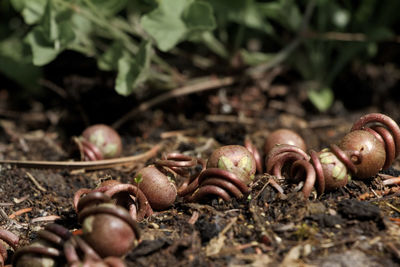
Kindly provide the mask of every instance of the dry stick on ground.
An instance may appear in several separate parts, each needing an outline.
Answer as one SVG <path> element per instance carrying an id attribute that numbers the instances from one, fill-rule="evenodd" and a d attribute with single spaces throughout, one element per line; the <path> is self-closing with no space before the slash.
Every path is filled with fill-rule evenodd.
<path id="1" fill-rule="evenodd" d="M 26 173 L 27 177 L 29 178 L 40 191 L 46 192 L 47 190 L 39 184 L 39 183 L 34 177 L 31 173 L 27 172 Z"/>
<path id="2" fill-rule="evenodd" d="M 132 156 L 103 160 L 83 162 L 63 161 L 38 161 L 16 160 L 0 160 L 0 164 L 7 164 L 23 168 L 27 168 L 62 169 L 75 169 L 96 170 L 116 167 L 119 166 L 128 166 L 140 161 L 145 161 L 155 156 L 160 148 L 160 145 L 156 145 L 151 149 L 141 154 Z"/>
<path id="3" fill-rule="evenodd" d="M 3 220 L 7 221 L 9 220 L 8 216 L 5 211 L 1 208 L 0 209 L 0 222 L 4 221 Z"/>
<path id="4" fill-rule="evenodd" d="M 325 40 L 341 41 L 346 42 L 366 42 L 371 40 L 366 34 L 362 33 L 357 33 L 335 32 L 327 32 L 321 33 L 310 31 L 306 32 L 305 33 L 305 37 L 309 39 L 311 38 Z M 400 36 L 393 36 L 395 37 L 390 37 L 385 39 L 384 41 L 386 41 L 396 43 L 400 43 Z"/>
<path id="5" fill-rule="evenodd" d="M 133 109 L 129 112 L 123 116 L 112 125 L 113 129 L 117 129 L 132 118 L 139 113 L 144 111 L 158 104 L 175 97 L 181 96 L 203 91 L 209 90 L 226 86 L 234 84 L 238 80 L 230 76 L 218 79 L 213 76 L 208 76 L 208 77 L 197 79 L 201 81 L 191 85 L 187 85 L 167 92 L 140 104 L 138 107 Z"/>

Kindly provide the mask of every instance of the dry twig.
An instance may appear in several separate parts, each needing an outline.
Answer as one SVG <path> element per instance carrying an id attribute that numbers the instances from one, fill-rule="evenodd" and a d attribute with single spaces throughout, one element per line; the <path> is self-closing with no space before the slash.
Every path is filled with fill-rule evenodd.
<path id="1" fill-rule="evenodd" d="M 37 217 L 31 220 L 31 223 L 41 222 L 46 221 L 46 222 L 50 221 L 54 221 L 60 219 L 61 217 L 57 215 L 49 215 L 47 216 Z"/>
<path id="2" fill-rule="evenodd" d="M 31 173 L 27 172 L 26 173 L 26 174 L 28 177 L 40 191 L 46 192 L 47 190 L 39 184 L 39 183 L 34 177 Z"/>
<path id="3" fill-rule="evenodd" d="M 103 160 L 83 162 L 63 161 L 37 161 L 15 160 L 0 160 L 0 164 L 7 164 L 23 168 L 27 168 L 62 169 L 74 169 L 97 170 L 111 168 L 121 166 L 128 166 L 138 162 L 145 161 L 155 156 L 160 148 L 160 145 L 156 145 L 151 149 L 141 154 L 132 156 Z"/>
<path id="4" fill-rule="evenodd" d="M 27 207 L 29 208 L 24 208 L 16 211 L 7 217 L 11 218 L 9 219 L 14 219 L 16 217 L 28 212 L 32 211 L 32 207 Z"/>

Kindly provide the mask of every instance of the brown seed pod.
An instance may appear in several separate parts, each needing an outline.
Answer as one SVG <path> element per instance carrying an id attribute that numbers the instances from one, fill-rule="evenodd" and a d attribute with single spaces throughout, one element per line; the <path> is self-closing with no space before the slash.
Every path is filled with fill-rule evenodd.
<path id="1" fill-rule="evenodd" d="M 172 178 L 173 174 L 162 167 L 158 168 L 152 165 L 141 169 L 137 174 L 136 177 L 139 177 L 140 182 L 136 186 L 145 194 L 148 200 L 151 207 L 156 210 L 163 210 L 171 206 L 174 202 L 177 196 L 177 189 L 175 183 Z"/>
<path id="2" fill-rule="evenodd" d="M 14 234 L 11 232 L 4 229 L 0 228 L 0 266 L 4 266 L 5 261 L 7 260 L 7 250 L 5 246 L 3 245 L 1 241 L 5 242 L 6 243 L 15 250 L 17 248 L 19 241 L 19 237 Z"/>
<path id="3" fill-rule="evenodd" d="M 24 267 L 51 266 L 58 266 L 59 261 L 61 260 L 62 252 L 62 247 L 65 243 L 71 236 L 69 230 L 62 226 L 57 224 L 49 224 L 45 226 L 44 230 L 41 230 L 37 233 L 38 239 L 33 242 L 29 245 L 18 249 L 14 255 L 13 260 L 13 266 Z"/>
<path id="4" fill-rule="evenodd" d="M 353 162 L 357 169 L 356 173 L 354 175 L 358 178 L 367 178 L 371 177 L 375 175 L 381 170 L 385 163 L 386 158 L 386 154 L 384 144 L 375 137 L 374 134 L 364 130 L 355 130 L 348 133 L 340 142 L 338 146 L 347 153 L 351 153 L 355 151 L 359 152 L 360 156 L 360 159 L 355 158 L 351 160 L 358 162 Z"/>
<path id="5" fill-rule="evenodd" d="M 106 125 L 102 124 L 96 124 L 85 129 L 79 138 L 75 138 L 73 139 L 78 146 L 83 160 L 99 160 L 103 159 L 114 158 L 120 156 L 122 151 L 122 142 L 120 137 L 118 133 L 112 128 Z"/>
<path id="6" fill-rule="evenodd" d="M 123 184 L 115 180 L 108 180 L 101 183 L 100 186 L 94 189 L 82 188 L 75 192 L 73 200 L 73 204 L 76 212 L 79 213 L 82 209 L 93 205 L 97 205 L 102 203 L 111 202 L 119 206 L 126 208 L 133 219 L 139 221 L 146 217 L 151 216 L 153 212 L 145 195 L 139 188 L 131 184 Z"/>
<path id="7" fill-rule="evenodd" d="M 304 151 L 306 151 L 306 146 L 305 142 L 301 136 L 295 132 L 291 130 L 287 129 L 279 129 L 270 133 L 268 137 L 266 139 L 264 146 L 264 151 L 265 155 L 268 155 L 269 153 L 275 146 L 281 144 L 279 145 L 286 144 L 296 146 L 303 150 Z"/>
<path id="8" fill-rule="evenodd" d="M 129 213 L 123 208 L 109 203 L 105 203 L 96 206 L 85 208 L 78 215 L 80 223 L 82 221 L 83 239 L 102 257 L 114 256 L 119 257 L 124 255 L 137 244 L 137 240 L 140 238 L 139 229 L 136 222 L 131 217 Z"/>
<path id="9" fill-rule="evenodd" d="M 197 185 L 196 189 L 193 194 L 185 196 L 185 199 L 189 201 L 197 202 L 207 198 L 211 195 L 221 197 L 223 200 L 228 201 L 230 200 L 232 196 L 236 198 L 242 198 L 244 194 L 248 193 L 250 190 L 248 186 L 233 173 L 226 170 L 221 169 L 217 168 L 208 168 L 203 170 L 195 180 Z"/>
<path id="10" fill-rule="evenodd" d="M 60 250 L 53 247 L 49 247 L 49 243 L 44 241 L 36 241 L 30 245 L 22 248 L 18 249 L 14 255 L 13 260 L 13 266 L 20 267 L 28 267 L 47 266 L 52 267 L 57 266 L 57 262 L 56 258 L 60 257 L 62 254 Z"/>
<path id="11" fill-rule="evenodd" d="M 296 146 L 287 144 L 282 144 L 274 146 L 268 155 L 267 154 L 266 160 L 267 172 L 279 178 L 283 178 L 283 175 L 285 167 L 291 166 L 290 169 L 290 179 L 297 181 L 303 179 L 305 182 L 302 190 L 305 197 L 307 198 L 310 194 L 315 183 L 316 175 L 312 165 L 308 162 L 310 158 L 303 150 Z M 278 184 L 273 185 L 278 191 L 282 193 L 283 191 Z"/>
<path id="12" fill-rule="evenodd" d="M 207 168 L 217 168 L 229 171 L 236 175 L 241 181 L 247 185 L 253 181 L 256 170 L 256 162 L 252 153 L 247 149 L 243 146 L 237 145 L 227 145 L 219 148 L 214 151 L 209 158 L 207 164 Z"/>

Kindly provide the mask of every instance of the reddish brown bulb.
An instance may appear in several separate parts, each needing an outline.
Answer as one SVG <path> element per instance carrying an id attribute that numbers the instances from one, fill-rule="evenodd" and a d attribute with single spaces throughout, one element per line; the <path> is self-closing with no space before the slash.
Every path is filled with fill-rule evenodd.
<path id="1" fill-rule="evenodd" d="M 171 206 L 174 202 L 176 198 L 177 194 L 177 189 L 175 184 L 173 180 L 173 174 L 167 171 L 163 167 L 158 168 L 154 166 L 149 166 L 140 170 L 136 176 L 139 180 L 137 184 L 138 188 L 145 194 L 148 200 L 151 207 L 156 210 L 163 210 Z"/>
<path id="2" fill-rule="evenodd" d="M 17 248 L 19 241 L 19 237 L 14 234 L 11 232 L 4 229 L 0 228 L 0 266 L 4 266 L 4 262 L 6 261 L 8 255 L 7 254 L 7 250 L 5 246 L 4 247 L 3 242 L 7 243 L 10 246 L 15 250 Z"/>
<path id="3" fill-rule="evenodd" d="M 217 168 L 225 170 L 231 172 L 236 175 L 239 179 L 247 185 L 253 180 L 256 170 L 256 162 L 252 153 L 247 149 L 243 146 L 237 145 L 226 145 L 228 146 L 223 146 L 215 150 L 211 155 L 207 163 L 207 168 Z"/>
<path id="4" fill-rule="evenodd" d="M 279 144 L 285 144 L 292 145 L 296 146 L 300 148 L 304 151 L 306 150 L 306 145 L 303 139 L 300 135 L 293 131 L 288 129 L 279 129 L 270 133 L 266 140 L 264 145 L 264 149 L 265 155 L 269 155 L 268 154 L 272 149 L 274 147 Z"/>
<path id="5" fill-rule="evenodd" d="M 122 149 L 122 144 L 121 139 L 119 135 L 115 130 L 108 126 L 103 124 L 96 124 L 85 129 L 80 137 L 75 140 L 77 142 L 84 159 L 87 160 L 97 160 L 117 157 L 121 155 Z"/>
<path id="6" fill-rule="evenodd" d="M 109 203 L 106 203 L 93 207 L 84 208 L 79 214 L 79 218 L 82 222 L 83 238 L 101 257 L 115 256 L 120 257 L 126 254 L 130 249 L 136 245 L 139 234 L 136 222 L 134 222 L 129 214 L 124 208 Z"/>
<path id="7" fill-rule="evenodd" d="M 373 176 L 377 174 L 382 168 L 385 162 L 386 158 L 386 154 L 384 144 L 380 141 L 371 133 L 367 131 L 363 130 L 356 130 L 347 134 L 340 142 L 339 147 L 347 153 L 351 153 L 354 151 L 359 152 L 360 156 L 359 158 L 352 158 L 353 162 L 357 168 L 355 175 L 358 178 L 368 178 Z"/>

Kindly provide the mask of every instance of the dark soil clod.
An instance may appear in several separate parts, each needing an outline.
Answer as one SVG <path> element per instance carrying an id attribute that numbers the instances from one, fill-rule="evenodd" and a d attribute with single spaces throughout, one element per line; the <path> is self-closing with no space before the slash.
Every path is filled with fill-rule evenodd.
<path id="1" fill-rule="evenodd" d="M 338 203 L 338 211 L 345 217 L 351 219 L 356 219 L 361 221 L 368 220 L 377 221 L 381 221 L 382 217 L 379 207 L 376 206 L 370 203 L 360 201 L 353 199 L 345 199 Z"/>

